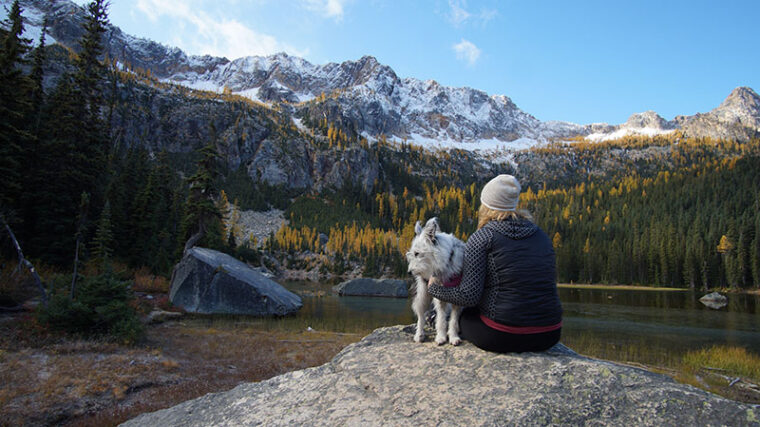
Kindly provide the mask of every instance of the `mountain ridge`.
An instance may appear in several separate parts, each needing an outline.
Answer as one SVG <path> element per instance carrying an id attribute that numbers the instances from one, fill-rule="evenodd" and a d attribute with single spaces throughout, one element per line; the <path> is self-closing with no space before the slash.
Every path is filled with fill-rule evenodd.
<path id="1" fill-rule="evenodd" d="M 283 52 L 268 56 L 252 56 L 234 59 L 185 54 L 181 49 L 127 34 L 111 24 L 105 38 L 109 57 L 118 59 L 134 68 L 149 70 L 155 78 L 195 89 L 218 92 L 227 91 L 266 103 L 287 103 L 293 105 L 294 117 L 320 116 L 339 122 L 348 134 L 375 139 L 383 136 L 400 141 L 409 141 L 425 146 L 468 148 L 499 148 L 518 149 L 550 141 L 582 137 L 591 141 L 601 141 L 629 135 L 655 135 L 681 130 L 688 136 L 746 139 L 760 136 L 760 97 L 749 87 L 737 87 L 715 110 L 690 116 L 678 116 L 668 122 L 653 111 L 632 114 L 625 123 L 616 125 L 604 123 L 582 124 L 560 121 L 541 121 L 521 109 L 506 95 L 490 95 L 483 91 L 467 87 L 449 87 L 432 80 L 399 77 L 392 68 L 367 55 L 357 60 L 315 65 L 304 59 Z M 43 18 L 47 15 L 50 22 L 49 34 L 55 41 L 76 50 L 85 10 L 69 0 L 22 0 L 28 34 L 39 34 Z M 0 4 L 9 4 L 10 0 L 0 0 Z M 322 94 L 331 96 L 326 101 Z"/>

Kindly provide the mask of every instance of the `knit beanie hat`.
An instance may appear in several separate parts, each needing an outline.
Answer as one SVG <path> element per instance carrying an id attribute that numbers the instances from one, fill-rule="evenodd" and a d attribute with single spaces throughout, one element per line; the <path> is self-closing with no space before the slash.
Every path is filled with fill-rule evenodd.
<path id="1" fill-rule="evenodd" d="M 511 175 L 503 174 L 494 178 L 485 185 L 481 193 L 481 203 L 492 210 L 501 211 L 514 211 L 517 207 L 519 200 L 519 194 L 521 190 L 521 186 L 515 177 Z"/>

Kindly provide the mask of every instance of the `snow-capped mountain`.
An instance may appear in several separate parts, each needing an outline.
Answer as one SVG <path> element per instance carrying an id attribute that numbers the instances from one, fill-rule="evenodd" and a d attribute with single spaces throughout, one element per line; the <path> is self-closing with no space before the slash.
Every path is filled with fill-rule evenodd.
<path id="1" fill-rule="evenodd" d="M 540 140 L 544 138 L 538 130 L 542 125 L 540 121 L 519 109 L 507 96 L 490 96 L 482 91 L 469 88 L 455 88 L 443 86 L 432 80 L 424 81 L 412 78 L 400 79 L 391 68 L 378 62 L 374 57 L 366 56 L 356 61 L 315 65 L 303 59 L 281 53 L 266 57 L 247 57 L 211 67 L 202 72 L 192 71 L 175 73 L 162 77 L 167 81 L 198 89 L 219 91 L 226 90 L 264 102 L 284 101 L 295 104 L 302 103 L 297 108 L 309 109 L 315 104 L 327 102 L 320 95 L 330 95 L 330 101 L 341 110 L 341 121 L 350 122 L 357 133 L 372 137 L 383 135 L 401 140 L 406 139 L 418 142 L 439 141 L 455 142 L 498 141 L 504 144 L 522 138 Z"/>
<path id="2" fill-rule="evenodd" d="M 464 148 L 522 148 L 538 143 L 581 136 L 593 141 L 601 141 L 628 135 L 657 135 L 680 129 L 688 135 L 747 139 L 760 134 L 760 100 L 751 88 L 736 88 L 719 107 L 708 113 L 678 117 L 668 122 L 653 111 L 634 114 L 622 125 L 595 124 L 585 125 L 555 121 L 543 122 L 518 108 L 508 96 L 490 95 L 477 89 L 446 87 L 434 81 L 400 77 L 389 67 L 369 55 L 354 61 L 316 65 L 303 59 L 282 53 L 265 57 L 248 57 L 231 60 L 208 56 L 190 56 L 179 49 L 125 34 L 119 28 L 111 26 L 105 37 L 109 56 L 134 67 L 149 70 L 156 78 L 196 89 L 220 92 L 228 91 L 266 103 L 287 102 L 294 118 L 307 116 L 328 118 L 331 123 L 339 123 L 348 131 L 371 138 L 385 137 L 428 145 Z M 48 43 L 54 40 L 76 50 L 85 13 L 83 8 L 67 0 L 22 0 L 27 37 L 37 39 L 45 16 L 50 23 Z M 0 0 L 0 5 L 9 6 L 12 0 Z"/>

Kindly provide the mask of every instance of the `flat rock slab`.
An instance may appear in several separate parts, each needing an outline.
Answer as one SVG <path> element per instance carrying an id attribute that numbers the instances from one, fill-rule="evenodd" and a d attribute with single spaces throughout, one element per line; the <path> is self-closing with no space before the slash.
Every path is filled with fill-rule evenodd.
<path id="1" fill-rule="evenodd" d="M 226 254 L 206 248 L 194 247 L 187 252 L 174 271 L 169 298 L 173 304 L 183 307 L 187 312 L 210 314 L 246 314 L 260 316 L 284 316 L 295 312 L 303 306 L 301 298 L 242 262 Z"/>
<path id="2" fill-rule="evenodd" d="M 210 394 L 161 411 L 142 415 L 122 425 L 129 426 L 355 425 L 360 426 L 458 425 L 477 426 L 502 425 L 565 425 L 680 426 L 759 425 L 760 407 L 738 403 L 676 382 L 665 376 L 639 369 L 579 356 L 560 344 L 546 353 L 498 354 L 485 352 L 465 342 L 462 346 L 437 346 L 431 342 L 417 344 L 412 341 L 413 327 L 394 326 L 377 330 L 357 343 L 348 346 L 330 362 L 322 366 L 289 373 L 258 383 L 243 384 L 227 392 Z"/>
<path id="3" fill-rule="evenodd" d="M 332 288 L 340 296 L 375 296 L 388 297 L 407 298 L 409 295 L 408 284 L 405 280 L 391 279 L 356 278 L 351 280 L 345 281 Z"/>

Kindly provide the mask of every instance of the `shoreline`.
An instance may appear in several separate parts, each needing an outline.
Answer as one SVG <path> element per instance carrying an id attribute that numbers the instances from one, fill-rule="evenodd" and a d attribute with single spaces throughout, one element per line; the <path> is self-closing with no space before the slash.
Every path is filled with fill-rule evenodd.
<path id="1" fill-rule="evenodd" d="M 617 285 L 595 284 L 579 284 L 557 283 L 558 288 L 579 289 L 593 289 L 616 290 L 635 290 L 658 291 L 691 291 L 686 288 L 660 287 L 637 285 Z"/>
<path id="2" fill-rule="evenodd" d="M 737 294 L 760 295 L 760 289 L 741 289 L 719 288 L 712 288 L 706 291 L 701 290 L 684 288 L 662 287 L 639 285 L 617 285 L 595 284 L 580 284 L 558 283 L 558 288 L 577 289 L 592 289 L 615 290 L 632 290 L 655 291 L 672 291 L 706 293 L 717 292 L 725 294 Z"/>

